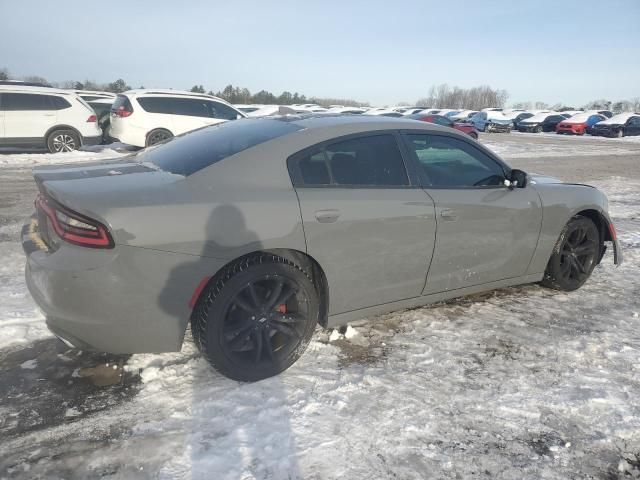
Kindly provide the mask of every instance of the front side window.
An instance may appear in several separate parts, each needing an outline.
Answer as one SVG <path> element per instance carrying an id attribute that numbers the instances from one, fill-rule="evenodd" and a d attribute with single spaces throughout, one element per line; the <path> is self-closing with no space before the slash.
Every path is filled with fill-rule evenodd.
<path id="1" fill-rule="evenodd" d="M 234 120 L 238 118 L 238 113 L 232 108 L 224 104 L 219 102 L 209 101 L 208 104 L 209 108 L 210 116 L 214 118 L 229 120 Z"/>
<path id="2" fill-rule="evenodd" d="M 452 137 L 418 134 L 405 135 L 410 152 L 414 154 L 424 186 L 443 187 L 495 187 L 504 185 L 505 173 L 499 164 L 483 152 L 467 142 Z"/>
<path id="3" fill-rule="evenodd" d="M 408 185 L 409 183 L 404 164 L 396 141 L 393 135 L 384 134 L 372 136 L 355 138 L 330 144 L 300 159 L 298 165 L 303 186 L 338 186 L 342 185 L 355 186 L 379 186 L 383 187 Z"/>

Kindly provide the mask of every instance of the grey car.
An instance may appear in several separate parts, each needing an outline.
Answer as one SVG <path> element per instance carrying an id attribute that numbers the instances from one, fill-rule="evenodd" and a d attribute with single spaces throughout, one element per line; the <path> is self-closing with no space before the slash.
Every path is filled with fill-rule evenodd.
<path id="1" fill-rule="evenodd" d="M 27 254 L 26 279 L 30 292 L 44 312 L 49 330 L 71 346 L 120 354 L 180 350 L 189 321 L 195 344 L 217 370 L 234 380 L 253 381 L 275 375 L 291 366 L 302 355 L 317 325 L 330 328 L 365 317 L 501 287 L 534 282 L 565 291 L 579 289 L 602 258 L 608 241 L 613 243 L 615 264 L 622 260 L 605 195 L 595 188 L 532 175 L 509 167 L 489 149 L 455 130 L 419 121 L 381 117 L 314 115 L 248 119 L 207 127 L 117 160 L 85 165 L 37 167 L 33 173 L 39 188 L 36 212 L 23 229 L 23 244 Z"/>

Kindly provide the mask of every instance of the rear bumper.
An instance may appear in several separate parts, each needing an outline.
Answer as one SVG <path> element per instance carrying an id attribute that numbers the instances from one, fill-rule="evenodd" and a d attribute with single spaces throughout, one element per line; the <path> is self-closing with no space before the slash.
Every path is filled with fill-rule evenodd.
<path id="1" fill-rule="evenodd" d="M 586 128 L 578 127 L 558 127 L 556 130 L 557 133 L 570 134 L 582 135 L 582 134 L 586 133 Z"/>
<path id="2" fill-rule="evenodd" d="M 224 261 L 121 245 L 113 249 L 92 249 L 63 243 L 57 251 L 50 251 L 38 236 L 37 224 L 30 220 L 23 230 L 22 242 L 27 258 L 25 272 L 26 284 L 32 296 L 43 312 L 49 329 L 57 336 L 79 348 L 119 354 L 142 353 L 154 353 L 180 350 L 186 326 L 191 314 L 190 299 L 202 279 L 223 266 Z"/>
<path id="3" fill-rule="evenodd" d="M 611 130 L 602 130 L 598 129 L 598 130 L 592 128 L 591 131 L 591 135 L 596 136 L 612 137 L 616 136 L 616 132 L 615 132 Z"/>
<path id="4" fill-rule="evenodd" d="M 83 136 L 82 141 L 83 146 L 89 146 L 98 145 L 102 143 L 102 138 L 101 134 L 96 136 Z"/>

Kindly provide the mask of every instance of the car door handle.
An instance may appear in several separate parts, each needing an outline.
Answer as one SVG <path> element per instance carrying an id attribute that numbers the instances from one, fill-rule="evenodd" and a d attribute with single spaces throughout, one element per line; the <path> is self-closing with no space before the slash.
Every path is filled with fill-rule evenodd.
<path id="1" fill-rule="evenodd" d="M 458 215 L 456 215 L 455 211 L 451 209 L 445 209 L 441 210 L 440 215 L 445 221 L 455 221 L 458 219 Z"/>
<path id="2" fill-rule="evenodd" d="M 336 221 L 339 217 L 341 213 L 339 210 L 333 209 L 326 210 L 320 210 L 315 212 L 315 216 L 319 223 L 332 223 Z"/>

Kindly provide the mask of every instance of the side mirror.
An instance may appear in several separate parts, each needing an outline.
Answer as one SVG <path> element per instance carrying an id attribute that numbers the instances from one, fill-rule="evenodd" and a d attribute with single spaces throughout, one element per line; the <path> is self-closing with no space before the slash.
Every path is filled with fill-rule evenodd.
<path id="1" fill-rule="evenodd" d="M 527 184 L 527 175 L 524 171 L 517 169 L 513 169 L 510 173 L 510 177 L 504 182 L 510 189 L 517 188 L 525 188 Z"/>

